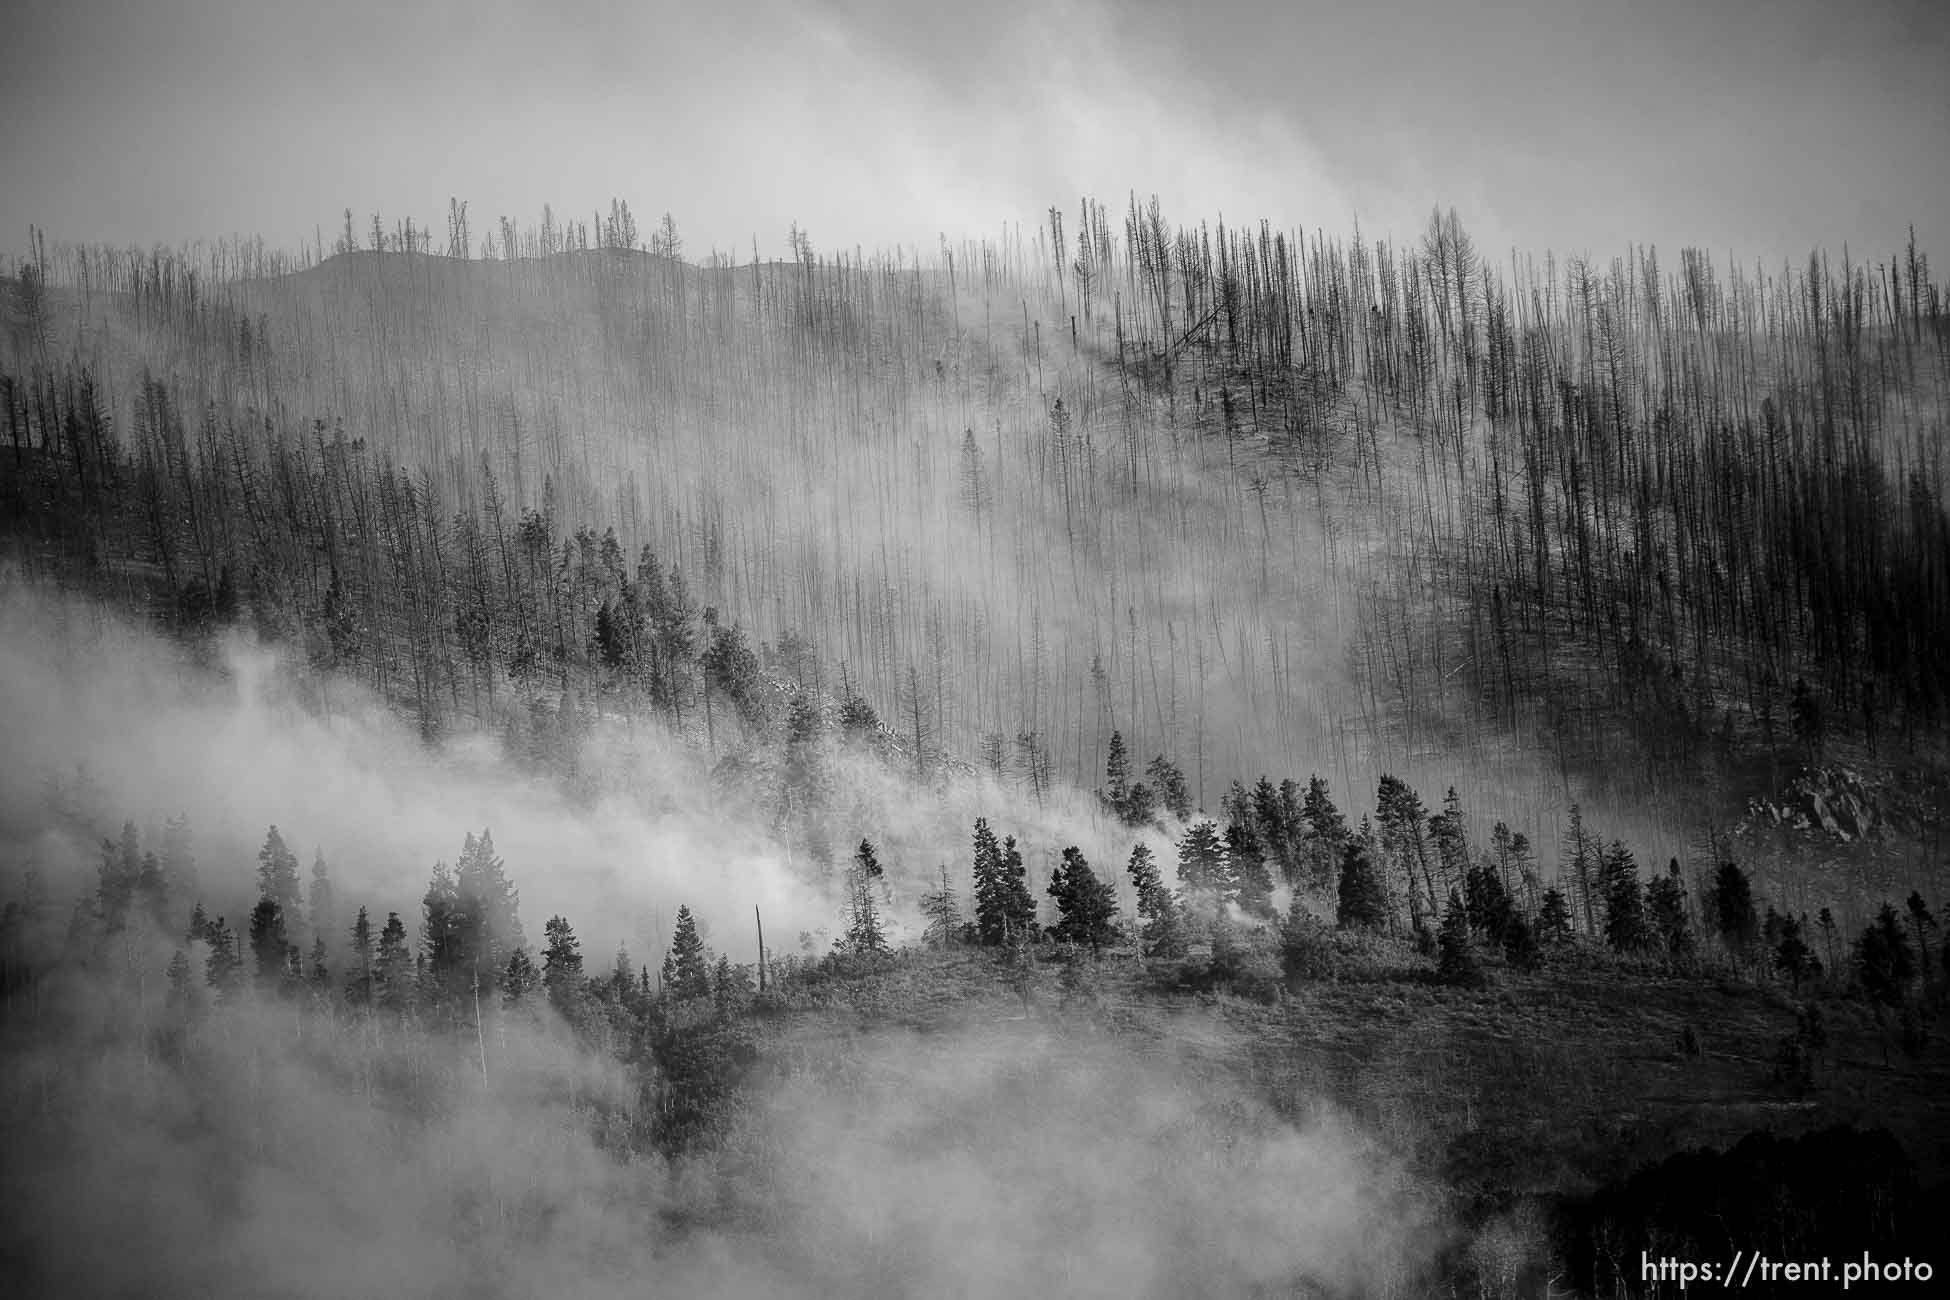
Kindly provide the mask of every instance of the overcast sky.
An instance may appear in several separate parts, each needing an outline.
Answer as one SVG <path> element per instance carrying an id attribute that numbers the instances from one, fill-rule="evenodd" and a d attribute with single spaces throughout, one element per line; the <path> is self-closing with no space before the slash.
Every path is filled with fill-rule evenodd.
<path id="1" fill-rule="evenodd" d="M 1943 0 L 1351 0 L 1062 3 L 985 0 L 935 7 L 890 0 L 529 1 L 276 3 L 271 0 L 65 0 L 27 6 L 10 18 L 0 111 L 0 253 L 23 252 L 30 222 L 59 239 L 171 244 L 244 231 L 290 247 L 322 226 L 328 246 L 345 210 L 443 225 L 449 195 L 468 199 L 477 242 L 503 212 L 533 223 L 544 203 L 581 218 L 625 197 L 643 225 L 670 210 L 694 258 L 717 248 L 777 256 L 795 219 L 818 247 L 934 246 L 939 233 L 978 235 L 1092 194 L 1121 211 L 1128 191 L 1159 195 L 1173 218 L 1271 219 L 1280 227 L 1411 235 L 1434 205 L 1454 206 L 1484 249 L 1620 254 L 1628 243 L 1695 245 L 1775 265 L 1816 245 L 1887 257 L 1913 222 L 1925 249 L 1950 257 L 1950 4 Z"/>

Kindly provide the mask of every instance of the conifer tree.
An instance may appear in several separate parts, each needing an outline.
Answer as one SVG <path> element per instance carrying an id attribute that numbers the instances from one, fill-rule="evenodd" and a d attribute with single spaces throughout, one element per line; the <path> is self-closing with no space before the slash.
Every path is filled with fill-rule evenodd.
<path id="1" fill-rule="evenodd" d="M 1606 907 L 1605 934 L 1608 945 L 1618 952 L 1640 951 L 1646 944 L 1647 928 L 1644 901 L 1636 863 L 1632 854 L 1621 841 L 1615 839 L 1603 855 L 1601 865 Z"/>
<path id="2" fill-rule="evenodd" d="M 403 1012 L 411 1005 L 415 967 L 414 957 L 408 944 L 406 929 L 398 912 L 389 912 L 387 920 L 381 930 L 373 964 L 373 998 L 384 1009 L 391 1012 Z"/>
<path id="3" fill-rule="evenodd" d="M 1181 769 L 1163 754 L 1157 754 L 1147 767 L 1146 774 L 1150 781 L 1147 791 L 1157 804 L 1170 812 L 1180 822 L 1189 820 L 1192 813 L 1192 801 L 1187 781 Z M 1150 820 L 1151 809 L 1147 806 L 1134 824 L 1141 824 Z"/>
<path id="4" fill-rule="evenodd" d="M 527 996 L 541 981 L 541 976 L 524 948 L 516 948 L 511 954 L 499 977 L 498 986 L 502 994 L 504 1007 L 511 1009 L 522 1005 Z"/>
<path id="5" fill-rule="evenodd" d="M 1318 888 L 1338 880 L 1348 829 L 1345 818 L 1332 799 L 1325 781 L 1316 774 L 1311 776 L 1300 810 L 1305 833 L 1303 853 L 1311 882 Z"/>
<path id="6" fill-rule="evenodd" d="M 487 987 L 504 967 L 512 951 L 525 945 L 525 935 L 519 915 L 519 893 L 507 876 L 503 860 L 495 853 L 491 832 L 485 827 L 478 838 L 469 833 L 465 837 L 453 880 L 459 946 L 454 959 L 466 962 L 470 973 L 477 969 L 480 984 Z"/>
<path id="7" fill-rule="evenodd" d="M 1121 732 L 1113 730 L 1109 742 L 1106 766 L 1106 786 L 1098 792 L 1099 801 L 1107 812 L 1121 820 L 1127 820 L 1130 803 L 1130 764 Z"/>
<path id="8" fill-rule="evenodd" d="M 1538 942 L 1545 948 L 1561 947 L 1571 941 L 1573 929 L 1569 904 L 1561 890 L 1553 887 L 1544 892 L 1536 929 Z"/>
<path id="9" fill-rule="evenodd" d="M 923 894 L 920 903 L 921 911 L 927 922 L 922 941 L 933 948 L 951 947 L 962 935 L 963 923 L 959 908 L 959 901 L 950 880 L 948 867 L 945 863 L 940 866 L 938 887 Z"/>
<path id="10" fill-rule="evenodd" d="M 545 924 L 545 943 L 542 980 L 550 1005 L 573 1024 L 579 1021 L 582 999 L 583 962 L 579 942 L 569 922 L 557 914 Z M 688 920 L 688 913 L 680 910 L 680 920 Z"/>
<path id="11" fill-rule="evenodd" d="M 259 868 L 258 875 L 260 897 L 275 901 L 285 924 L 289 924 L 298 916 L 302 899 L 297 858 L 286 846 L 276 824 L 269 827 L 265 842 L 258 855 Z"/>
<path id="12" fill-rule="evenodd" d="M 663 964 L 663 987 L 672 999 L 681 1001 L 706 995 L 710 990 L 710 970 L 708 954 L 697 930 L 695 920 L 687 905 L 679 905 L 676 916 L 671 945 Z"/>
<path id="13" fill-rule="evenodd" d="M 170 891 L 159 857 L 154 851 L 144 853 L 135 887 L 135 897 L 139 899 L 143 913 L 159 928 L 166 923 Z"/>
<path id="14" fill-rule="evenodd" d="M 1585 826 L 1580 806 L 1574 802 L 1570 807 L 1564 839 L 1564 861 L 1561 876 L 1575 892 L 1578 904 L 1583 914 L 1586 933 L 1594 935 L 1598 932 L 1596 913 L 1597 883 L 1602 868 L 1602 853 L 1599 841 Z"/>
<path id="15" fill-rule="evenodd" d="M 352 960 L 346 986 L 346 997 L 353 1006 L 369 1005 L 373 998 L 375 941 L 373 929 L 366 906 L 361 906 L 351 929 L 351 944 Z"/>
<path id="16" fill-rule="evenodd" d="M 1884 903 L 1876 919 L 1858 937 L 1853 955 L 1857 977 L 1863 989 L 1874 1002 L 1890 1006 L 1901 1005 L 1915 971 L 1915 959 L 1903 926 L 1892 905 Z"/>
<path id="17" fill-rule="evenodd" d="M 1178 845 L 1178 874 L 1187 902 L 1196 909 L 1211 910 L 1220 907 L 1231 891 L 1231 881 L 1223 842 L 1216 823 L 1208 819 L 1192 825 Z"/>
<path id="18" fill-rule="evenodd" d="M 1932 963 L 1930 955 L 1930 932 L 1938 928 L 1938 923 L 1919 891 L 1913 890 L 1906 901 L 1906 908 L 1917 943 L 1918 964 L 1926 986 L 1930 983 Z"/>
<path id="19" fill-rule="evenodd" d="M 977 934 L 982 945 L 993 946 L 1003 943 L 1008 927 L 1008 888 L 1004 879 L 1002 851 L 986 820 L 980 817 L 975 821 L 973 837 L 973 882 Z"/>
<path id="20" fill-rule="evenodd" d="M 1388 925 L 1389 910 L 1385 885 L 1369 853 L 1369 844 L 1372 837 L 1365 819 L 1360 833 L 1346 840 L 1342 852 L 1338 884 L 1336 922 L 1341 929 L 1381 929 Z"/>
<path id="21" fill-rule="evenodd" d="M 1710 910 L 1716 931 L 1731 953 L 1742 960 L 1750 956 L 1759 934 L 1759 923 L 1748 876 L 1735 862 L 1728 860 L 1721 862 L 1716 871 L 1710 899 Z"/>
<path id="22" fill-rule="evenodd" d="M 234 995 L 240 985 L 243 963 L 238 938 L 228 927 L 224 917 L 220 916 L 206 926 L 205 941 L 209 950 L 205 960 L 205 973 L 207 982 L 221 1001 Z"/>
<path id="23" fill-rule="evenodd" d="M 1002 901 L 1006 935 L 1009 942 L 1029 942 L 1037 933 L 1038 912 L 1036 902 L 1028 886 L 1026 865 L 1014 836 L 1005 837 L 1001 854 Z"/>
<path id="24" fill-rule="evenodd" d="M 197 993 L 191 963 L 186 949 L 179 947 L 174 952 L 167 969 L 168 987 L 167 1004 L 171 1010 L 181 1014 L 193 1010 L 196 1004 Z"/>
<path id="25" fill-rule="evenodd" d="M 1481 982 L 1481 970 L 1472 942 L 1467 911 L 1458 891 L 1451 890 L 1438 933 L 1439 974 L 1444 983 L 1461 986 L 1470 986 Z"/>
<path id="26" fill-rule="evenodd" d="M 295 947 L 288 941 L 283 910 L 274 898 L 262 897 L 254 907 L 250 918 L 249 937 L 259 987 L 269 989 L 278 987 L 289 978 L 295 959 Z"/>
<path id="27" fill-rule="evenodd" d="M 328 865 L 321 849 L 316 850 L 309 888 L 309 919 L 314 936 L 322 940 L 337 925 L 334 894 Z"/>
<path id="28" fill-rule="evenodd" d="M 847 928 L 840 945 L 843 951 L 853 956 L 876 956 L 887 952 L 888 946 L 881 923 L 875 895 L 884 869 L 878 861 L 876 850 L 869 840 L 863 839 L 855 853 L 848 874 L 849 899 Z"/>
<path id="29" fill-rule="evenodd" d="M 1275 914 L 1272 899 L 1273 881 L 1267 867 L 1262 842 L 1250 821 L 1235 821 L 1227 828 L 1225 857 L 1231 879 L 1233 900 L 1247 916 L 1270 920 Z"/>
<path id="30" fill-rule="evenodd" d="M 1109 882 L 1098 878 L 1076 845 L 1063 849 L 1062 861 L 1051 877 L 1047 891 L 1056 902 L 1060 918 L 1055 928 L 1055 935 L 1060 940 L 1089 946 L 1095 952 L 1114 939 L 1114 921 L 1118 906 L 1114 889 Z"/>
<path id="31" fill-rule="evenodd" d="M 1804 939 L 1805 923 L 1791 915 L 1783 916 L 1778 938 L 1773 946 L 1773 958 L 1775 969 L 1789 979 L 1795 990 L 1799 991 L 1802 980 L 1818 973 L 1820 966 Z"/>
<path id="32" fill-rule="evenodd" d="M 1183 947 L 1182 928 L 1175 901 L 1169 888 L 1164 884 L 1153 854 L 1147 845 L 1140 843 L 1134 846 L 1127 868 L 1136 893 L 1142 951 L 1147 955 L 1157 957 L 1172 957 L 1180 955 Z"/>
<path id="33" fill-rule="evenodd" d="M 1691 950 L 1692 937 L 1684 887 L 1677 858 L 1672 858 L 1666 875 L 1654 879 L 1646 888 L 1647 921 L 1652 942 L 1663 952 L 1671 956 L 1682 956 Z"/>

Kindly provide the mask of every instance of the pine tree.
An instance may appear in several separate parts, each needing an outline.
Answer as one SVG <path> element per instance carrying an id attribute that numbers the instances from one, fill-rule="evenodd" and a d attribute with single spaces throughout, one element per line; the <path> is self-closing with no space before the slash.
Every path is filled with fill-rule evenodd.
<path id="1" fill-rule="evenodd" d="M 1645 908 L 1637 866 L 1633 855 L 1621 841 L 1615 839 L 1602 857 L 1601 867 L 1606 906 L 1605 933 L 1607 942 L 1616 952 L 1636 952 L 1645 946 L 1647 935 Z"/>
<path id="2" fill-rule="evenodd" d="M 1221 908 L 1232 887 L 1223 841 L 1216 824 L 1210 820 L 1202 820 L 1189 828 L 1178 846 L 1178 874 L 1188 905 L 1195 910 L 1212 911 Z"/>
<path id="3" fill-rule="evenodd" d="M 1078 848 L 1072 845 L 1063 850 L 1061 863 L 1051 877 L 1047 891 L 1056 901 L 1060 917 L 1054 933 L 1059 940 L 1090 946 L 1094 952 L 1115 939 L 1114 922 L 1118 907 L 1114 888 L 1096 875 Z"/>
<path id="4" fill-rule="evenodd" d="M 224 917 L 220 916 L 206 927 L 205 940 L 209 950 L 205 960 L 206 980 L 221 1001 L 234 995 L 240 985 L 243 964 L 238 938 L 228 927 Z"/>
<path id="5" fill-rule="evenodd" d="M 1481 970 L 1473 947 L 1467 912 L 1458 891 L 1451 890 L 1441 923 L 1438 938 L 1439 974 L 1444 983 L 1460 986 L 1472 986 L 1481 982 Z"/>
<path id="6" fill-rule="evenodd" d="M 940 865 L 939 886 L 923 895 L 920 901 L 921 912 L 928 922 L 923 934 L 923 942 L 932 947 L 945 948 L 959 941 L 963 926 L 958 899 L 950 881 L 948 868 L 945 863 Z"/>
<path id="7" fill-rule="evenodd" d="M 141 859 L 138 835 L 133 822 L 125 822 L 120 843 L 105 837 L 101 843 L 102 860 L 98 869 L 98 882 L 94 901 L 96 914 L 105 932 L 114 933 L 124 929 L 141 873 Z"/>
<path id="8" fill-rule="evenodd" d="M 1918 964 L 1926 986 L 1930 983 L 1932 963 L 1930 957 L 1930 932 L 1938 928 L 1937 920 L 1918 891 L 1912 891 L 1906 902 L 1907 912 L 1917 941 Z"/>
<path id="9" fill-rule="evenodd" d="M 135 896 L 140 902 L 143 913 L 159 928 L 166 924 L 170 892 L 158 855 L 151 851 L 144 853 L 135 886 Z"/>
<path id="10" fill-rule="evenodd" d="M 467 974 L 486 988 L 504 967 L 513 950 L 525 946 L 525 935 L 519 915 L 519 893 L 507 876 L 503 860 L 495 853 L 490 830 L 484 828 L 478 839 L 470 833 L 465 836 L 453 880 L 456 929 L 460 942 L 456 958 L 469 964 Z"/>
<path id="11" fill-rule="evenodd" d="M 1691 950 L 1692 937 L 1684 887 L 1677 858 L 1670 860 L 1667 874 L 1654 879 L 1645 889 L 1647 920 L 1652 942 L 1663 952 L 1672 956 L 1683 956 Z"/>
<path id="12" fill-rule="evenodd" d="M 504 1006 L 511 1009 L 522 1005 L 528 994 L 541 982 L 542 976 L 535 968 L 525 949 L 517 947 L 511 954 L 506 965 L 500 974 L 498 985 L 503 997 Z"/>
<path id="13" fill-rule="evenodd" d="M 276 824 L 269 827 L 265 842 L 258 855 L 260 897 L 269 899 L 277 904 L 282 917 L 288 925 L 298 916 L 302 900 L 297 857 L 286 846 Z"/>
<path id="14" fill-rule="evenodd" d="M 1311 776 L 1301 809 L 1305 832 L 1303 853 L 1311 883 L 1316 887 L 1324 887 L 1338 878 L 1348 831 L 1345 818 L 1331 798 L 1326 782 L 1316 774 Z"/>
<path id="15" fill-rule="evenodd" d="M 1121 732 L 1113 730 L 1109 741 L 1105 787 L 1098 792 L 1099 801 L 1107 812 L 1123 821 L 1128 821 L 1130 802 L 1130 764 Z"/>
<path id="16" fill-rule="evenodd" d="M 422 900 L 421 952 L 430 982 L 443 998 L 459 997 L 471 975 L 470 936 L 463 922 L 455 880 L 446 863 L 437 862 Z"/>
<path id="17" fill-rule="evenodd" d="M 167 1005 L 173 1011 L 183 1014 L 194 1010 L 198 998 L 190 960 L 186 949 L 179 947 L 174 951 L 167 970 L 168 985 Z"/>
<path id="18" fill-rule="evenodd" d="M 1225 858 L 1229 868 L 1233 887 L 1233 899 L 1245 915 L 1270 921 L 1275 914 L 1272 898 L 1273 881 L 1266 865 L 1263 844 L 1252 822 L 1247 819 L 1231 822 L 1227 829 Z"/>
<path id="19" fill-rule="evenodd" d="M 579 1023 L 582 1001 L 583 960 L 578 940 L 569 922 L 557 914 L 545 924 L 545 943 L 542 980 L 550 1005 L 573 1024 Z M 688 912 L 680 908 L 680 921 L 688 920 Z"/>
<path id="20" fill-rule="evenodd" d="M 1803 938 L 1805 924 L 1790 914 L 1784 917 L 1778 938 L 1773 947 L 1773 959 L 1776 970 L 1789 979 L 1797 993 L 1803 979 L 1817 973 L 1821 967 Z"/>
<path id="21" fill-rule="evenodd" d="M 1717 868 L 1709 902 L 1716 931 L 1732 954 L 1743 959 L 1749 956 L 1759 935 L 1759 924 L 1749 879 L 1737 864 L 1729 860 L 1722 862 Z"/>
<path id="22" fill-rule="evenodd" d="M 1561 947 L 1571 941 L 1573 929 L 1569 904 L 1562 891 L 1554 887 L 1546 890 L 1543 895 L 1536 930 L 1537 941 L 1545 948 Z"/>
<path id="23" fill-rule="evenodd" d="M 838 946 L 852 956 L 879 956 L 889 950 L 881 923 L 875 895 L 884 869 L 878 861 L 876 850 L 869 840 L 863 839 L 854 855 L 848 875 L 849 907 L 846 933 Z"/>
<path id="24" fill-rule="evenodd" d="M 334 893 L 328 865 L 321 849 L 317 849 L 312 867 L 309 891 L 309 919 L 314 936 L 321 939 L 337 926 Z"/>
<path id="25" fill-rule="evenodd" d="M 185 937 L 185 943 L 193 943 L 205 941 L 210 923 L 202 903 L 198 901 L 193 906 Z"/>
<path id="26" fill-rule="evenodd" d="M 1892 905 L 1884 903 L 1875 921 L 1865 929 L 1856 942 L 1854 956 L 1857 977 L 1866 993 L 1876 1002 L 1890 1006 L 1901 1005 L 1915 970 L 1915 960 L 1906 933 Z"/>
<path id="27" fill-rule="evenodd" d="M 1038 911 L 1036 901 L 1028 886 L 1026 864 L 1014 837 L 1005 837 L 1001 855 L 1001 871 L 1004 919 L 1007 939 L 1011 942 L 1026 942 L 1034 938 L 1038 931 Z"/>
<path id="28" fill-rule="evenodd" d="M 402 1012 L 408 1009 L 413 1000 L 414 958 L 407 941 L 406 927 L 397 912 L 389 912 L 387 920 L 381 931 L 373 964 L 373 995 L 376 1002 L 387 1011 Z"/>
<path id="29" fill-rule="evenodd" d="M 1142 842 L 1133 847 L 1127 868 L 1136 893 L 1142 951 L 1152 957 L 1174 957 L 1182 954 L 1183 943 L 1182 928 L 1177 907 L 1170 890 L 1164 883 L 1151 850 Z"/>
<path id="30" fill-rule="evenodd" d="M 1336 923 L 1342 929 L 1381 929 L 1388 925 L 1389 910 L 1384 882 L 1370 855 L 1368 846 L 1372 837 L 1365 819 L 1360 834 L 1347 840 L 1343 846 L 1338 885 Z"/>
<path id="31" fill-rule="evenodd" d="M 1009 893 L 1004 877 L 1002 851 L 986 820 L 979 817 L 975 822 L 973 837 L 973 880 L 977 933 L 981 943 L 990 946 L 1002 944 L 1008 931 Z"/>
<path id="32" fill-rule="evenodd" d="M 268 989 L 280 987 L 288 978 L 295 960 L 295 947 L 288 941 L 283 910 L 274 898 L 262 897 L 254 907 L 250 917 L 249 938 L 259 986 Z"/>
<path id="33" fill-rule="evenodd" d="M 671 946 L 663 964 L 663 984 L 666 992 L 673 1000 L 682 1001 L 706 995 L 710 990 L 709 958 L 702 940 L 697 931 L 695 920 L 687 905 L 680 905 L 677 911 Z"/>
<path id="34" fill-rule="evenodd" d="M 1585 828 L 1580 806 L 1573 802 L 1569 811 L 1568 825 L 1564 837 L 1564 860 L 1562 878 L 1568 881 L 1577 896 L 1577 901 L 1584 915 L 1586 934 L 1597 934 L 1596 903 L 1597 889 L 1596 882 L 1601 870 L 1602 855 L 1598 839 Z"/>
<path id="35" fill-rule="evenodd" d="M 1162 753 L 1155 756 L 1145 770 L 1150 782 L 1147 790 L 1157 804 L 1170 812 L 1180 822 L 1189 820 L 1192 813 L 1192 803 L 1188 784 L 1182 770 Z M 1145 824 L 1151 819 L 1151 810 L 1148 806 L 1140 810 L 1134 807 L 1133 814 L 1142 813 L 1132 824 Z"/>
<path id="36" fill-rule="evenodd" d="M 354 1006 L 368 1005 L 373 1000 L 374 972 L 374 934 L 367 908 L 361 905 L 351 930 L 352 965 L 347 979 L 346 990 L 347 1000 Z"/>

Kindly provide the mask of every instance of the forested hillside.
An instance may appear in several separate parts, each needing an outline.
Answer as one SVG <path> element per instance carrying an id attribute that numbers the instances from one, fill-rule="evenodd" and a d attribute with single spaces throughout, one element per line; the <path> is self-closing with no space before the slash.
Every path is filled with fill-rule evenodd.
<path id="1" fill-rule="evenodd" d="M 1487 258 L 1450 213 L 1407 242 L 1167 220 L 1135 199 L 932 250 L 822 251 L 795 226 L 787 262 L 690 249 L 668 216 L 645 238 L 629 210 L 481 230 L 456 199 L 440 235 L 375 216 L 293 255 L 235 241 L 170 254 L 35 243 L 0 287 L 0 715 L 22 761 L 0 788 L 0 1041 L 7 1048 L 3 1257 L 42 1294 L 162 1285 L 169 1293 L 418 1294 L 640 1293 L 646 1274 L 711 1294 L 882 1294 L 982 1283 L 979 1294 L 1624 1294 L 1639 1284 L 1619 1262 L 1661 1243 L 1725 1257 L 1737 1228 L 1789 1251 L 1899 1250 L 1943 1207 L 1945 1043 L 1950 597 L 1950 313 L 1921 251 L 1771 271 L 1637 249 L 1608 264 Z M 94 1222 L 130 1232 L 126 1187 L 179 1193 L 130 1239 L 126 1277 L 85 1250 Z M 1744 1177 L 1782 1189 L 1759 1210 L 1735 1195 Z"/>
<path id="2" fill-rule="evenodd" d="M 39 247 L 9 292 L 7 395 L 17 530 L 192 618 L 226 600 L 402 701 L 431 738 L 462 724 L 502 728 L 539 694 L 628 692 L 717 729 L 727 678 L 693 662 L 723 631 L 788 671 L 865 700 L 909 743 L 918 773 L 955 758 L 1011 773 L 1030 787 L 1094 781 L 1112 732 L 1182 763 L 1199 807 L 1241 774 L 1306 765 L 1361 787 L 1390 769 L 1557 830 L 1572 801 L 1627 819 L 1661 851 L 1689 851 L 1802 762 L 1936 759 L 1949 584 L 1941 435 L 1950 365 L 1942 298 L 1922 254 L 1765 273 L 1639 250 L 1612 263 L 1496 264 L 1447 216 L 1410 244 L 1167 222 L 1154 204 L 1117 216 L 1089 202 L 990 243 L 886 254 L 822 253 L 795 230 L 796 263 L 687 262 L 674 222 L 641 241 L 625 204 L 590 222 L 474 233 L 457 202 L 445 237 L 374 220 L 295 260 L 237 244 L 175 256 Z"/>

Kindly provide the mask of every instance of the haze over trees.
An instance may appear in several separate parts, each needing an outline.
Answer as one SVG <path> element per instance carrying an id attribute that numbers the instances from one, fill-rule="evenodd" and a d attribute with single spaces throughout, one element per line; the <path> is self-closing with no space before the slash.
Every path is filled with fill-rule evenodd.
<path id="1" fill-rule="evenodd" d="M 562 1202 L 545 1180 L 603 1191 L 659 1222 L 769 1237 L 862 1206 L 830 1234 L 847 1263 L 794 1257 L 839 1294 L 965 1257 L 904 1214 L 875 1164 L 968 1150 L 993 1187 L 1066 1186 L 1034 1138 L 1111 1168 L 1127 1137 L 1219 1163 L 1218 1179 L 1135 1172 L 1143 1211 L 1112 1193 L 1079 1192 L 1106 1222 L 1191 1214 L 1201 1241 L 1286 1239 L 1255 1218 L 1289 1183 L 1302 1098 L 1331 1096 L 1454 1200 L 1470 1256 L 1426 1263 L 1449 1290 L 1515 1288 L 1505 1258 L 1583 1261 L 1590 1241 L 1545 1237 L 1537 1207 L 1589 1190 L 1617 1153 L 1552 1147 L 1550 1167 L 1476 1174 L 1479 1144 L 1590 1139 L 1629 1073 L 1656 1063 L 1662 1096 L 1736 1092 L 1768 1114 L 1780 1096 L 1841 1106 L 1877 1048 L 1906 1138 L 1931 1135 L 1910 1092 L 1939 1071 L 1946 946 L 1937 932 L 1945 883 L 1933 854 L 1950 665 L 1949 329 L 1925 256 L 1778 272 L 1638 249 L 1604 266 L 1483 256 L 1452 211 L 1408 244 L 1206 223 L 1170 227 L 1156 203 L 1050 211 L 1046 228 L 916 252 L 824 250 L 796 224 L 788 261 L 691 251 L 667 214 L 647 236 L 619 198 L 587 221 L 473 216 L 454 198 L 443 239 L 427 223 L 345 214 L 337 248 L 288 256 L 240 240 L 187 253 L 52 246 L 39 233 L 0 286 L 0 516 L 10 576 L 86 597 L 183 649 L 171 670 L 249 699 L 262 685 L 236 656 L 239 637 L 269 647 L 287 725 L 368 726 L 373 705 L 407 721 L 413 760 L 629 833 L 593 837 L 603 861 L 518 864 L 544 890 L 525 927 L 513 874 L 487 829 L 448 833 L 409 880 L 323 839 L 325 827 L 271 824 L 248 854 L 175 810 L 114 807 L 89 776 L 55 771 L 38 799 L 7 789 L 1 984 L 9 1040 L 61 1050 L 10 1072 L 11 1124 L 43 1156 L 85 1142 L 93 1098 L 137 1097 L 158 1131 L 176 1097 L 241 1098 L 236 1115 L 201 1115 L 224 1159 L 280 1160 L 278 1107 L 323 1098 L 317 1132 L 407 1134 L 416 1179 L 466 1189 L 429 1219 L 456 1242 L 548 1240 Z M 1251 1103 L 1211 1143 L 1159 1135 L 1144 1102 L 1157 1025 L 1200 1016 Z M 568 871 L 662 874 L 649 926 L 557 899 Z M 1089 1058 L 1074 1076 L 962 1042 L 969 1025 L 1051 1026 L 1050 1039 Z M 689 803 L 758 846 L 743 855 L 617 811 Z M 946 1066 L 855 1042 L 954 1027 Z M 1711 1005 L 1739 1043 L 1722 1057 L 1660 1008 Z M 1226 1288 L 1315 1275 L 1198 1255 Z M 111 738 L 123 772 L 161 753 L 134 717 Z M 464 1165 L 478 1143 L 544 1154 L 533 1169 Z M 983 1200 L 998 1238 L 1068 1257 Z M 1147 1286 L 1183 1294 L 1193 1279 L 1145 1254 Z M 84 619 L 41 618 L 60 649 L 87 641 Z M 870 1130 L 867 1155 L 831 1151 L 815 1135 Z M 1536 1099 L 1512 1079 L 1551 1076 L 1563 1095 Z M 61 863 L 60 898 L 29 855 Z"/>

